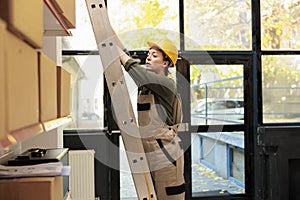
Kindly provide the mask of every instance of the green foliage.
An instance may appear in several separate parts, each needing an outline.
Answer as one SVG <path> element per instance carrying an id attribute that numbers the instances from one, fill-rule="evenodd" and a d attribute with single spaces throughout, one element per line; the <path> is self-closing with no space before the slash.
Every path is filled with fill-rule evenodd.
<path id="1" fill-rule="evenodd" d="M 128 32 L 128 27 L 124 27 L 127 28 L 120 37 L 121 37 L 123 41 L 127 46 L 128 49 L 133 49 L 137 50 L 142 49 L 149 49 L 146 45 L 147 41 L 155 41 L 162 38 L 163 36 L 168 35 L 169 39 L 174 39 L 174 41 L 178 41 L 178 33 L 170 31 L 170 30 L 158 28 L 163 24 L 166 19 L 168 20 L 178 18 L 177 12 L 173 13 L 168 5 L 164 5 L 158 0 L 152 0 L 148 1 L 144 0 L 136 1 L 138 0 L 122 0 L 124 8 L 126 6 L 130 8 L 136 12 L 131 12 L 129 18 L 131 26 L 131 30 Z"/>
<path id="2" fill-rule="evenodd" d="M 145 28 L 145 25 L 152 27 L 156 27 L 161 22 L 166 10 L 168 9 L 168 6 L 162 7 L 161 6 L 158 0 L 150 0 L 152 1 L 147 1 L 137 2 L 137 3 L 141 9 L 142 8 L 138 14 L 133 17 L 135 23 L 138 29 L 139 28 Z"/>
<path id="3" fill-rule="evenodd" d="M 250 49 L 251 35 L 251 20 L 250 15 L 251 13 L 250 0 L 242 1 L 237 0 L 229 1 L 197 1 L 187 0 L 185 4 L 185 34 L 190 35 L 195 42 L 186 44 L 187 49 L 194 50 L 204 49 L 207 50 L 236 50 Z"/>
<path id="4" fill-rule="evenodd" d="M 270 50 L 279 49 L 295 49 L 299 48 L 300 44 L 299 40 L 297 40 L 297 36 L 299 36 L 299 33 L 300 23 L 299 19 L 300 15 L 299 11 L 300 7 L 300 1 L 296 0 L 297 1 L 287 1 L 271 0 L 266 1 L 262 1 L 261 6 L 262 13 L 261 17 L 262 27 L 262 49 Z"/>

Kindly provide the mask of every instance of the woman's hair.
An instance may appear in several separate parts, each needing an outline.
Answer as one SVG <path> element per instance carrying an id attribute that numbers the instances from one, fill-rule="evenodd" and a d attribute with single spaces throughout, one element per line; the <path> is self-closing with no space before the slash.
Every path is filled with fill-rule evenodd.
<path id="1" fill-rule="evenodd" d="M 161 50 L 161 51 L 163 54 L 163 59 L 164 61 L 168 61 L 168 68 L 167 66 L 164 70 L 164 74 L 167 76 L 169 72 L 169 67 L 172 67 L 173 65 L 173 64 L 170 58 Z"/>

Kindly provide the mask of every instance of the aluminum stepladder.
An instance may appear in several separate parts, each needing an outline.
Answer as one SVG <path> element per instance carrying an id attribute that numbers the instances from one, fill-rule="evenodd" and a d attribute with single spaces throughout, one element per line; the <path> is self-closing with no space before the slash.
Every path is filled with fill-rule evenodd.
<path id="1" fill-rule="evenodd" d="M 129 93 L 127 87 L 119 58 L 119 54 L 117 50 L 117 45 L 109 20 L 104 0 L 86 0 L 86 3 L 91 21 L 101 60 L 103 69 L 108 87 L 114 109 L 116 120 L 120 130 L 127 156 L 136 191 L 139 200 L 157 200 L 157 198 L 143 146 L 138 126 L 137 126 Z"/>

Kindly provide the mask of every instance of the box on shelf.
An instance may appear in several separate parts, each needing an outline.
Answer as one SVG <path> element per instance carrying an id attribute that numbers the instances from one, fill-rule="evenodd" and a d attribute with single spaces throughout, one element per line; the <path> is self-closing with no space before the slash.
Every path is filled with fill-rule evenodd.
<path id="1" fill-rule="evenodd" d="M 43 53 L 39 53 L 39 86 L 40 100 L 39 98 L 40 104 L 40 121 L 43 122 L 57 118 L 57 78 L 56 67 L 56 63 L 49 58 L 44 54 Z"/>
<path id="2" fill-rule="evenodd" d="M 55 1 L 59 8 L 61 12 L 61 15 L 64 20 L 65 21 L 68 28 L 75 28 L 76 24 L 76 1 L 74 0 L 67 0 L 69 1 L 63 0 L 55 0 Z"/>
<path id="3" fill-rule="evenodd" d="M 61 67 L 62 66 L 57 66 L 57 89 L 58 95 L 57 93 L 58 103 L 58 117 L 64 117 L 70 115 L 70 98 L 71 92 L 70 94 L 71 88 L 71 74 Z"/>
<path id="4" fill-rule="evenodd" d="M 4 179 L 0 179 L 0 199 L 6 199 L 8 200 L 12 199 L 33 200 L 54 200 L 63 199 L 63 180 L 62 176 L 58 176 L 54 177 L 38 177 L 22 178 Z"/>
<path id="5" fill-rule="evenodd" d="M 23 40 L 27 42 L 35 48 L 42 48 L 43 44 L 43 0 L 22 0 L 24 1 L 16 0 L 0 0 L 0 17 L 7 22 L 7 28 Z"/>
<path id="6" fill-rule="evenodd" d="M 38 82 L 38 56 L 37 52 L 33 48 L 23 41 L 18 38 L 7 30 L 4 34 L 4 47 L 5 55 L 4 59 L 5 65 L 4 69 L 5 83 L 5 91 L 6 112 L 7 128 L 9 132 L 28 126 L 33 125 L 39 123 Z"/>

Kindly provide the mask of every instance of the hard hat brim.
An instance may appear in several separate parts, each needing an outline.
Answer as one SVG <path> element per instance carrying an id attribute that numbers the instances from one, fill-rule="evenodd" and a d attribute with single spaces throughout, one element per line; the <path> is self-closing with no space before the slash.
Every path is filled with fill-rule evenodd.
<path id="1" fill-rule="evenodd" d="M 149 47 L 150 48 L 155 46 L 159 48 L 159 49 L 163 49 L 160 47 L 161 46 L 153 42 L 147 42 L 147 43 Z"/>
<path id="2" fill-rule="evenodd" d="M 165 43 L 164 43 L 161 45 L 160 45 L 157 43 L 148 41 L 147 43 L 149 47 L 149 48 L 154 47 L 156 47 L 165 53 L 170 60 L 174 67 L 178 58 L 178 51 L 176 47 L 172 44 L 170 47 L 167 42 L 167 47 Z M 169 43 L 171 42 L 168 39 Z"/>

